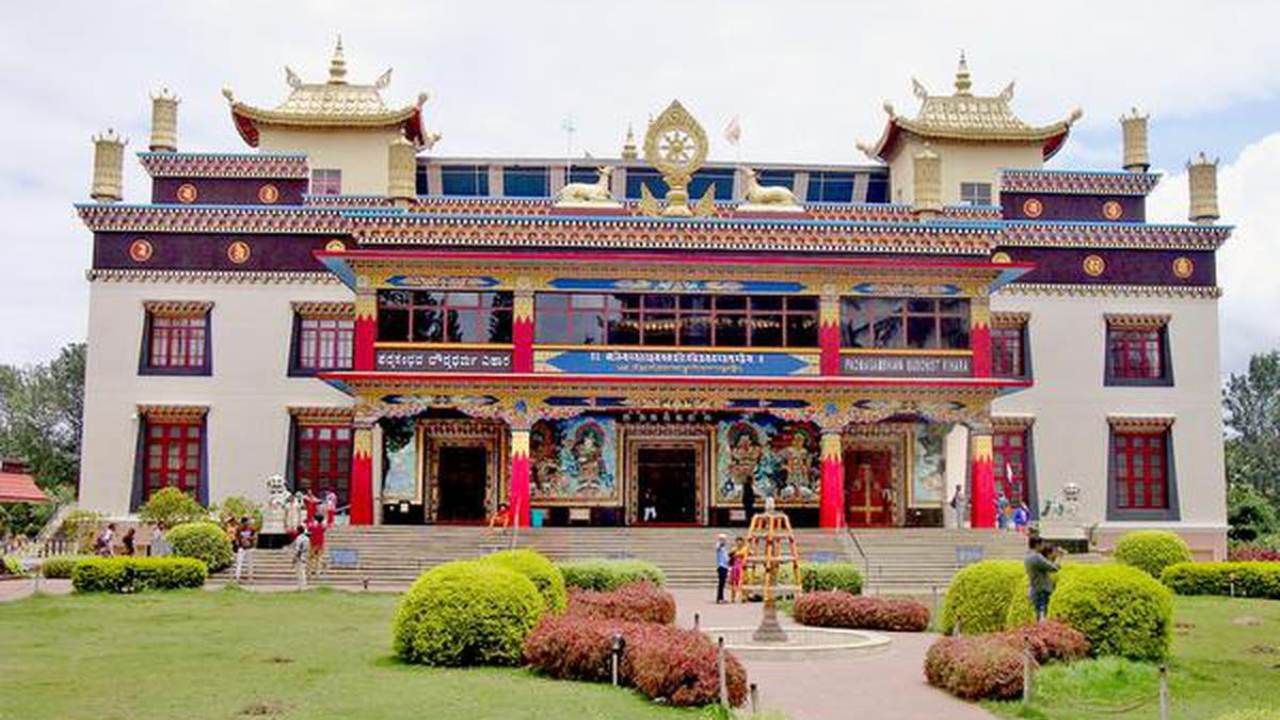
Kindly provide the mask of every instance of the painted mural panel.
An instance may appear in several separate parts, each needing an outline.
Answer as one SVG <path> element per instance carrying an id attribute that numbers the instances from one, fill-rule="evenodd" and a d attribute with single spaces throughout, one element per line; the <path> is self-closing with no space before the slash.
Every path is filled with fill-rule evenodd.
<path id="1" fill-rule="evenodd" d="M 616 423 L 609 417 L 583 416 L 566 420 L 538 422 L 531 432 L 531 495 L 533 503 L 556 504 L 619 504 L 621 500 L 617 478 L 617 452 Z"/>
<path id="2" fill-rule="evenodd" d="M 911 507 L 940 507 L 944 499 L 946 482 L 946 438 L 952 426 L 939 424 L 925 424 L 919 426 L 914 434 Z"/>
<path id="3" fill-rule="evenodd" d="M 758 502 L 763 503 L 764 498 L 774 497 L 780 505 L 815 505 L 819 502 L 821 481 L 819 433 L 812 425 L 784 421 L 768 415 L 757 415 L 741 419 L 721 422 L 717 425 L 717 464 L 714 503 L 719 506 L 741 503 L 743 486 L 751 482 Z"/>
<path id="4" fill-rule="evenodd" d="M 382 421 L 383 437 L 383 496 L 388 501 L 418 501 L 418 461 L 416 429 L 414 421 L 407 419 L 390 419 Z"/>

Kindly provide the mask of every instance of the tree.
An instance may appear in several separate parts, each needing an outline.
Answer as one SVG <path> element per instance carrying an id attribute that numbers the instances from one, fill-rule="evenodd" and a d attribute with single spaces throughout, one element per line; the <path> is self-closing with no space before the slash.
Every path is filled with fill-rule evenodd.
<path id="1" fill-rule="evenodd" d="M 46 489 L 62 485 L 74 486 L 78 482 L 80 450 L 83 426 L 84 386 L 86 347 L 82 342 L 64 346 L 58 357 L 49 362 L 26 367 L 0 366 L 0 454 L 26 459 L 37 482 Z"/>
<path id="2" fill-rule="evenodd" d="M 1225 421 L 1229 432 L 1226 441 L 1227 478 L 1230 485 L 1248 485 L 1267 497 L 1273 506 L 1280 507 L 1280 350 L 1255 355 L 1251 358 L 1247 373 L 1241 375 L 1231 374 L 1224 392 Z"/>

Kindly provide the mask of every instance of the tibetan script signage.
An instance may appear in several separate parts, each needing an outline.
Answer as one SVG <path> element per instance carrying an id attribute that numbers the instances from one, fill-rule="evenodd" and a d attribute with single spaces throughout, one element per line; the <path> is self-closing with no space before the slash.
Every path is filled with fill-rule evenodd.
<path id="1" fill-rule="evenodd" d="M 921 377 L 967 377 L 972 375 L 971 357 L 966 355 L 899 355 L 887 354 L 865 354 L 845 355 L 841 356 L 841 374 L 862 376 Z"/>
<path id="2" fill-rule="evenodd" d="M 512 372 L 511 352 L 500 350 L 397 349 L 379 349 L 376 353 L 376 368 L 380 371 L 407 371 L 457 373 L 475 372 L 482 373 L 503 373 Z"/>
<path id="3" fill-rule="evenodd" d="M 569 350 L 565 351 L 544 351 L 536 353 L 536 370 L 540 372 L 621 375 L 742 376 L 773 376 L 816 375 L 818 370 L 818 355 L 749 352 L 610 350 Z"/>

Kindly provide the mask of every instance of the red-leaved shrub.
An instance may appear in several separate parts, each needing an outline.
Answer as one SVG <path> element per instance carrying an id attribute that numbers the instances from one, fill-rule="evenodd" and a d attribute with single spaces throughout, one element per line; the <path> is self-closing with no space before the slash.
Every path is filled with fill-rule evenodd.
<path id="1" fill-rule="evenodd" d="M 1026 647 L 1030 649 L 1037 662 L 1043 664 L 1054 662 L 1068 662 L 1084 658 L 1088 654 L 1090 647 L 1088 640 L 1081 632 L 1058 620 L 1051 620 L 1045 622 L 1035 623 L 1012 629 L 1002 634 L 1017 648 Z"/>
<path id="2" fill-rule="evenodd" d="M 955 662 L 956 650 L 964 636 L 944 636 L 936 641 L 928 648 L 925 659 L 924 668 L 925 677 L 929 684 L 944 690 L 948 688 L 951 670 Z"/>
<path id="3" fill-rule="evenodd" d="M 928 683 L 965 699 L 1006 699 L 1021 695 L 1023 683 L 1023 647 L 1029 649 L 1036 666 L 1052 662 L 1077 660 L 1087 656 L 1089 643 L 1083 634 L 1058 621 L 1049 621 L 1017 628 L 1005 632 L 971 636 L 943 637 L 930 646 L 925 658 L 924 673 Z"/>
<path id="4" fill-rule="evenodd" d="M 612 591 L 592 591 L 570 590 L 567 612 L 593 618 L 622 620 L 630 622 L 668 624 L 674 623 L 676 613 L 676 602 L 671 594 L 647 582 L 628 584 Z"/>
<path id="5" fill-rule="evenodd" d="M 635 688 L 652 699 L 661 699 L 672 705 L 704 705 L 718 701 L 717 645 L 700 632 L 657 623 L 634 623 L 573 613 L 571 601 L 571 611 L 561 616 L 548 616 L 539 623 L 524 642 L 524 661 L 533 668 L 555 678 L 608 682 L 611 674 L 611 659 L 614 636 L 621 633 L 625 643 L 620 665 L 620 682 Z M 732 654 L 726 653 L 726 682 L 729 700 L 735 707 L 744 704 L 747 693 L 747 674 L 741 662 Z"/>
<path id="6" fill-rule="evenodd" d="M 929 611 L 923 604 L 908 600 L 853 595 L 840 591 L 819 591 L 806 593 L 796 599 L 793 610 L 793 617 L 798 623 L 814 626 L 855 629 L 920 632 L 927 628 L 929 621 Z"/>
<path id="7" fill-rule="evenodd" d="M 1256 544 L 1243 544 L 1232 548 L 1229 552 L 1229 560 L 1233 562 L 1280 562 L 1280 550 Z"/>

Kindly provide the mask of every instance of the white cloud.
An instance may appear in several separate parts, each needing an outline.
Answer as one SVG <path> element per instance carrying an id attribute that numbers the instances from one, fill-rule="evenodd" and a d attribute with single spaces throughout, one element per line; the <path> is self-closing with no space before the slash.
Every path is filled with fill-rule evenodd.
<path id="1" fill-rule="evenodd" d="M 1223 373 L 1243 372 L 1251 354 L 1280 348 L 1280 205 L 1275 202 L 1277 180 L 1280 176 L 1280 133 L 1275 133 L 1245 148 L 1234 163 L 1220 165 L 1218 179 L 1221 222 L 1236 226 L 1232 236 L 1217 254 L 1218 283 L 1226 291 L 1219 305 Z M 1189 192 L 1185 169 L 1179 169 L 1176 174 L 1164 178 L 1149 200 L 1148 217 L 1151 222 L 1187 222 Z"/>
<path id="2" fill-rule="evenodd" d="M 246 101 L 270 105 L 285 94 L 282 66 L 288 63 L 305 78 L 323 78 L 334 33 L 343 32 L 351 80 L 368 82 L 389 65 L 397 68 L 388 99 L 408 103 L 421 88 L 431 92 L 426 122 L 446 135 L 436 151 L 445 155 L 558 155 L 565 151 L 561 121 L 571 113 L 577 124 L 576 150 L 615 155 L 628 122 L 637 126 L 678 96 L 711 131 L 714 158 L 730 155 L 719 134 L 730 117 L 742 116 L 744 158 L 779 161 L 864 162 L 854 142 L 875 140 L 883 126 L 882 100 L 891 100 L 900 112 L 913 112 L 912 75 L 936 93 L 949 90 L 959 49 L 967 49 L 977 92 L 992 93 L 1017 80 L 1016 108 L 1031 123 L 1061 119 L 1077 104 L 1086 110 L 1079 145 L 1069 144 L 1057 163 L 1114 166 L 1119 155 L 1116 117 L 1135 102 L 1159 118 L 1190 117 L 1280 95 L 1280 45 L 1272 41 L 1280 3 L 1105 2 L 1033 3 L 1017 0 L 860 2 L 731 0 L 563 1 L 308 2 L 125 2 L 91 8 L 72 0 L 46 0 L 7 7 L 0 37 L 0 106 L 5 109 L 0 144 L 0 246 L 8 271 L 0 287 L 0 363 L 50 357 L 61 343 L 84 336 L 87 290 L 81 271 L 88 264 L 90 237 L 67 206 L 87 198 L 93 133 L 112 124 L 132 137 L 131 152 L 147 144 L 148 93 L 166 84 L 182 96 L 179 145 L 186 149 L 243 151 L 219 91 L 227 83 Z M 126 168 L 127 200 L 148 197 L 143 172 L 132 161 Z"/>

